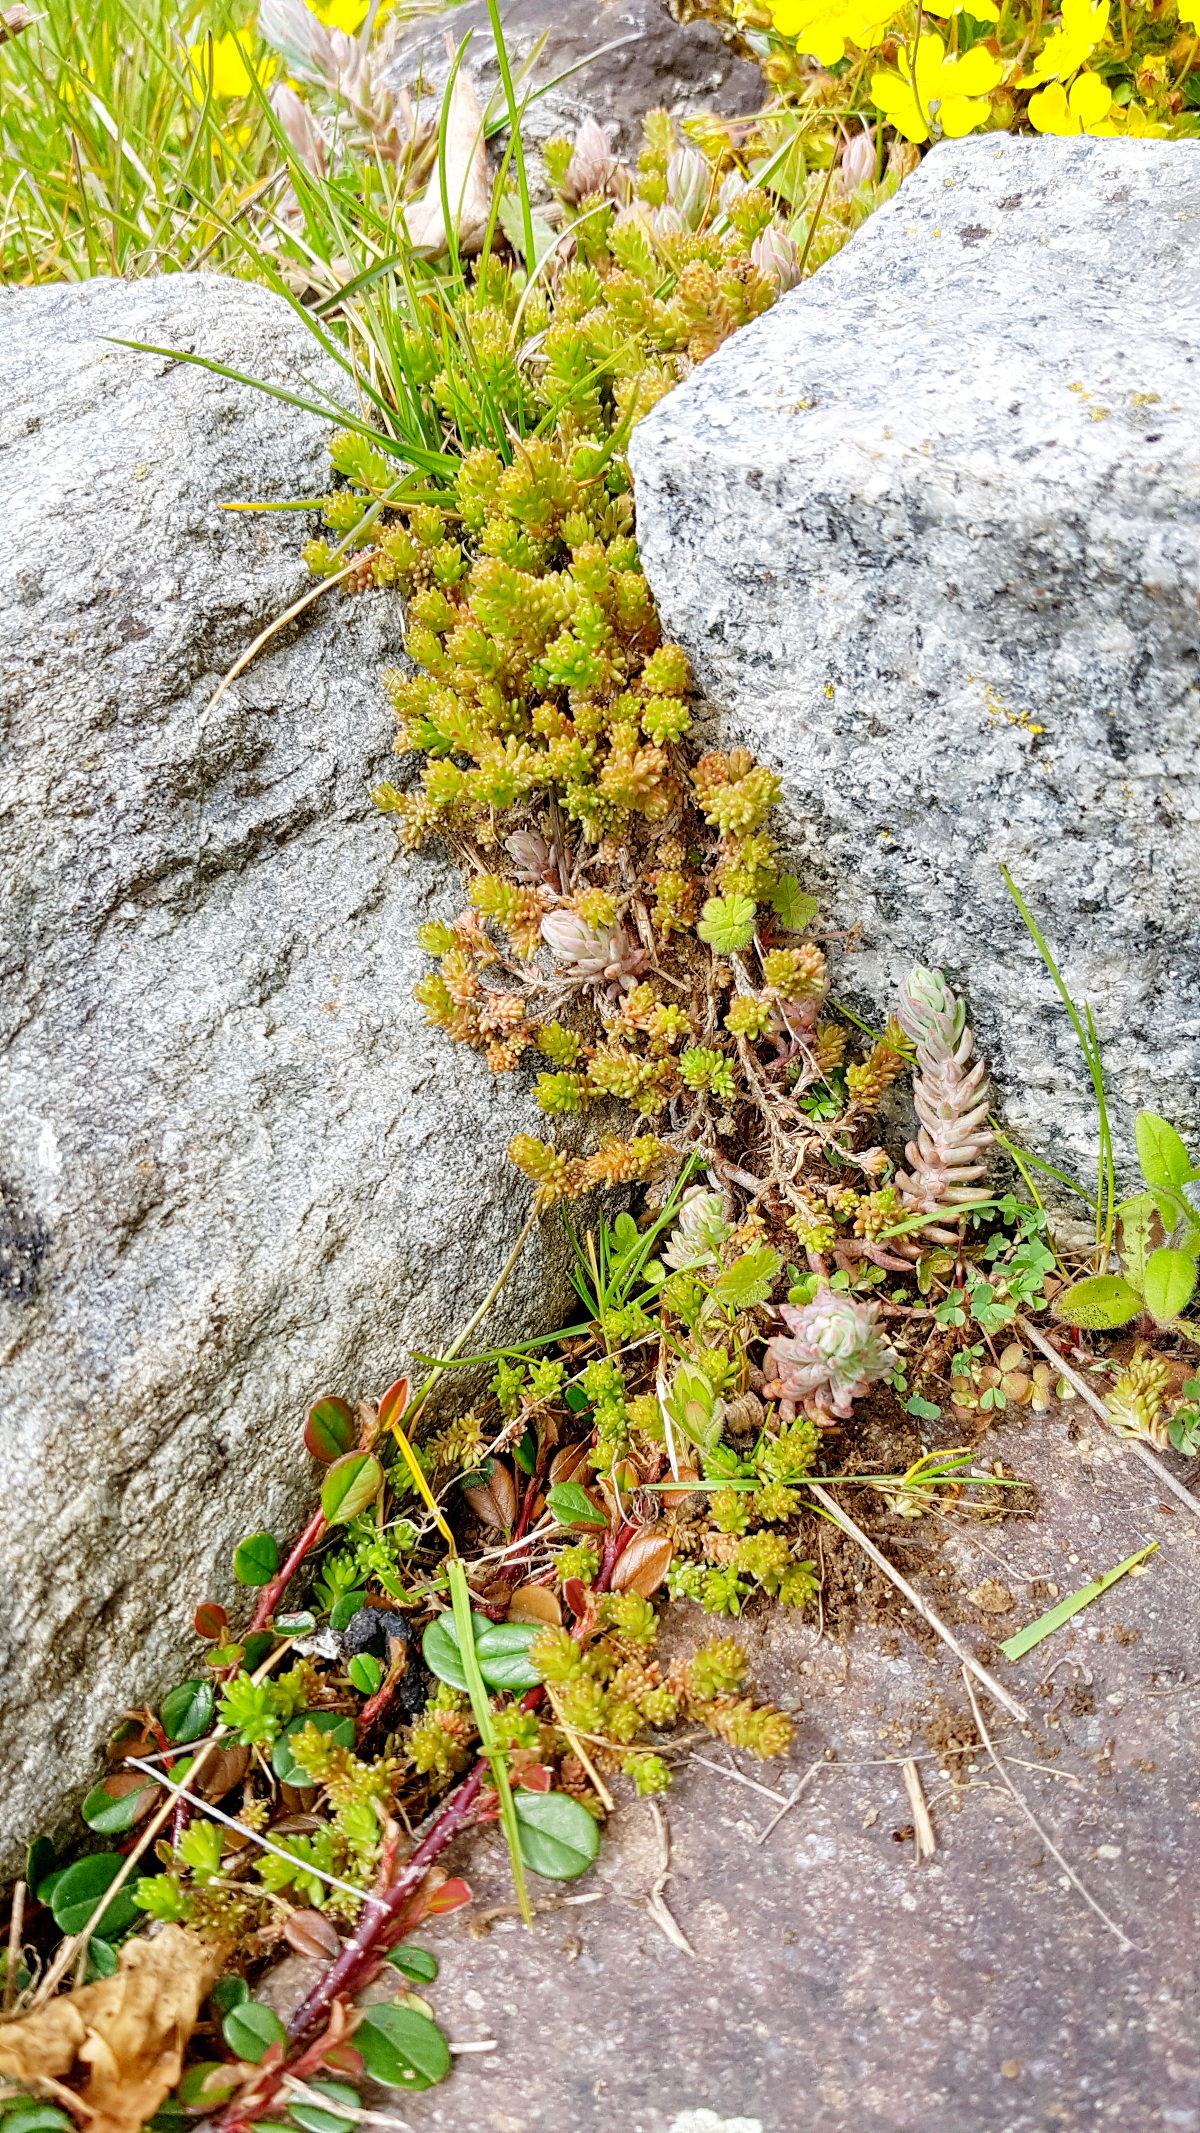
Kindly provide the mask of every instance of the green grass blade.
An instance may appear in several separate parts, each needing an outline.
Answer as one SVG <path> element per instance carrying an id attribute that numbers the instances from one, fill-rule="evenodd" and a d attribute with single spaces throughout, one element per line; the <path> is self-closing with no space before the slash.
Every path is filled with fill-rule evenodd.
<path id="1" fill-rule="evenodd" d="M 505 1751 L 498 1746 L 487 1689 L 480 1670 L 474 1639 L 474 1620 L 464 1566 L 460 1558 L 450 1557 L 446 1564 L 463 1669 L 484 1755 L 490 1762 L 499 1797 L 501 1825 L 508 1845 L 518 1903 L 525 1925 L 532 1928 L 533 1916 L 529 1900 L 515 1806 L 513 1801 Z"/>
<path id="2" fill-rule="evenodd" d="M 1052 1609 L 1022 1630 L 1000 1644 L 999 1648 L 1010 1661 L 1018 1660 L 1113 1585 L 1158 1548 L 1159 1542 L 1153 1541 L 1134 1555 L 1060 1602 Z"/>

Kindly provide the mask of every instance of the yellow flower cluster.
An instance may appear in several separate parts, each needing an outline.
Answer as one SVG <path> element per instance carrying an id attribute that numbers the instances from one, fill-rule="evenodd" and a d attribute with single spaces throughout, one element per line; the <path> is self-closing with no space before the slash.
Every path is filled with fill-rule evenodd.
<path id="1" fill-rule="evenodd" d="M 793 85 L 812 90 L 811 65 L 839 69 L 840 79 L 820 91 L 823 104 L 845 105 L 842 117 L 877 114 L 910 144 L 1026 125 L 1041 133 L 1152 137 L 1193 130 L 1186 80 L 1200 71 L 1200 0 L 1148 0 L 1122 9 L 1119 33 L 1110 21 L 1110 0 L 1060 0 L 1058 19 L 1022 0 L 934 0 L 932 5 L 890 5 L 881 0 L 728 0 L 738 19 L 769 27 L 780 46 L 793 48 Z M 781 60 L 778 80 L 786 88 L 786 66 Z"/>

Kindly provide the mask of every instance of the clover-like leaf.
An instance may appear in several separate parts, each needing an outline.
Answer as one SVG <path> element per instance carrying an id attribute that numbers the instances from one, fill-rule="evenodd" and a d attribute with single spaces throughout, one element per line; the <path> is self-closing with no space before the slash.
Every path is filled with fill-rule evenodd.
<path id="1" fill-rule="evenodd" d="M 712 1285 L 714 1294 L 728 1308 L 739 1311 L 766 1300 L 783 1263 L 778 1253 L 766 1245 L 742 1256 L 720 1274 Z"/>
<path id="2" fill-rule="evenodd" d="M 698 936 L 718 954 L 729 954 L 747 946 L 753 937 L 755 927 L 756 907 L 754 900 L 738 893 L 707 899 L 696 929 Z"/>
<path id="3" fill-rule="evenodd" d="M 801 931 L 810 925 L 818 910 L 817 898 L 803 891 L 797 876 L 785 872 L 770 895 L 769 900 L 783 927 L 788 930 Z"/>

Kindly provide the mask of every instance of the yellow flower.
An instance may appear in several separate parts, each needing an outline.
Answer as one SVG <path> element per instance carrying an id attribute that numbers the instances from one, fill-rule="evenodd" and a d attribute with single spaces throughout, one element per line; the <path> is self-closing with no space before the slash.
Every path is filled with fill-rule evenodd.
<path id="1" fill-rule="evenodd" d="M 327 27 L 342 30 L 352 35 L 359 30 L 366 18 L 369 8 L 369 0 L 312 0 L 313 11 Z M 378 24 L 390 11 L 395 0 L 382 0 L 374 18 Z"/>
<path id="2" fill-rule="evenodd" d="M 1200 0 L 1179 0 L 1178 9 L 1178 17 L 1181 25 L 1191 27 L 1200 33 Z"/>
<path id="3" fill-rule="evenodd" d="M 844 56 L 847 43 L 865 51 L 881 41 L 884 30 L 900 10 L 896 0 L 768 0 L 773 20 L 779 33 L 795 43 L 800 51 L 826 65 L 834 65 Z"/>
<path id="4" fill-rule="evenodd" d="M 917 144 L 930 138 L 930 118 L 935 112 L 941 133 L 953 138 L 961 138 L 986 122 L 990 108 L 985 94 L 1001 82 L 1003 66 L 983 45 L 977 45 L 961 57 L 947 56 L 943 39 L 934 32 L 921 36 L 917 50 L 914 91 L 910 53 L 902 46 L 898 72 L 881 71 L 872 75 L 871 99 L 905 138 Z"/>
<path id="5" fill-rule="evenodd" d="M 1065 81 L 1078 70 L 1099 44 L 1108 37 L 1109 0 L 1062 0 L 1060 27 L 1052 32 L 1028 74 L 1022 77 L 1017 86 L 1028 87 L 1053 80 Z"/>
<path id="6" fill-rule="evenodd" d="M 1030 99 L 1029 119 L 1038 132 L 1060 135 L 1113 135 L 1118 130 L 1109 117 L 1112 106 L 1112 94 L 1106 84 L 1094 73 L 1083 73 L 1072 83 L 1069 93 L 1056 81 Z"/>
<path id="7" fill-rule="evenodd" d="M 966 11 L 977 21 L 999 21 L 1000 11 L 994 0 L 952 0 L 952 4 L 946 4 L 946 0 L 938 0 L 938 4 L 930 4 L 930 0 L 925 0 L 924 14 L 944 20 L 957 13 Z M 1195 1 L 1200 7 L 1200 0 Z"/>
<path id="8" fill-rule="evenodd" d="M 232 98 L 246 95 L 252 87 L 252 77 L 246 63 L 245 52 L 253 40 L 248 27 L 238 35 L 227 34 L 212 40 L 212 92 L 215 98 Z M 205 40 L 189 47 L 189 57 L 203 87 L 207 89 L 209 73 L 209 43 Z M 267 54 L 256 66 L 255 73 L 260 83 L 270 78 L 273 62 Z"/>

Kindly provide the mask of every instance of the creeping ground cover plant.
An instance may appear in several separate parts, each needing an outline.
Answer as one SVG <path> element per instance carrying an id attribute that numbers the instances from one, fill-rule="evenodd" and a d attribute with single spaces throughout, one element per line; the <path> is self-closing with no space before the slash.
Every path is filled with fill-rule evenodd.
<path id="1" fill-rule="evenodd" d="M 294 395 L 330 418 L 330 485 L 321 497 L 240 501 L 300 513 L 314 601 L 402 595 L 408 661 L 389 677 L 398 761 L 373 798 L 411 866 L 438 841 L 462 868 L 460 909 L 422 926 L 417 1008 L 473 1071 L 532 1091 L 542 1122 L 507 1148 L 530 1189 L 528 1222 L 486 1299 L 419 1384 L 336 1386 L 296 1426 L 314 1503 L 300 1534 L 246 1533 L 221 1599 L 189 1595 L 196 1644 L 183 1680 L 121 1721 L 82 1809 L 84 1849 L 34 1843 L 10 1913 L 0 2057 L 5 2133 L 89 2124 L 338 2133 L 364 2120 L 363 2082 L 418 2094 L 451 2072 L 422 1926 L 471 1902 L 465 1832 L 498 1824 L 524 1920 L 590 1869 L 617 1801 L 662 1795 L 691 1733 L 765 1759 L 788 1750 L 795 1718 L 752 1686 L 742 1620 L 777 1605 L 805 1612 L 816 1634 L 853 1615 L 865 1577 L 896 1581 L 985 1692 L 1019 1718 L 1024 1709 L 891 1561 L 920 1521 L 993 1521 L 1032 1502 L 1019 1476 L 981 1447 L 994 1421 L 1043 1415 L 1078 1391 L 1145 1454 L 1200 1452 L 1195 1290 L 1200 1169 L 1168 1120 L 1138 1120 L 1143 1189 L 1119 1199 L 1098 1047 L 1013 885 L 1078 1031 L 1101 1110 L 1096 1181 L 1055 1180 L 1091 1206 L 1095 1248 L 1067 1250 L 1038 1187 L 1049 1166 L 1006 1134 L 960 987 L 918 961 L 872 1027 L 839 997 L 854 969 L 778 840 L 776 772 L 736 744 L 700 739 L 689 660 L 665 635 L 641 567 L 627 449 L 634 424 L 677 382 L 818 266 L 901 184 L 929 139 L 987 128 L 1167 133 L 1191 128 L 1198 31 L 1188 7 L 1111 11 L 1099 0 L 1044 15 L 978 0 L 975 11 L 747 3 L 722 17 L 775 92 L 752 121 L 648 114 L 636 166 L 622 163 L 595 122 L 527 152 L 521 125 L 533 78 L 512 65 L 493 9 L 502 84 L 485 109 L 460 46 L 439 89 L 407 105 L 386 77 L 380 10 L 266 0 L 255 19 L 210 9 L 189 20 L 165 105 L 158 220 L 112 163 L 98 223 L 100 136 L 82 133 L 42 203 L 3 225 L 19 277 L 188 263 L 193 237 L 292 302 L 346 381 L 340 403 Z M 487 1318 L 535 1224 L 562 1224 L 574 1272 L 573 1320 L 517 1346 L 488 1345 Z M 6 15 L 0 69 L 22 50 L 21 126 L 61 25 L 52 0 L 43 27 Z M 60 36 L 55 107 L 65 128 L 85 72 Z M 289 1951 L 311 1965 L 300 2005 L 279 2000 L 271 1980 Z M 166 151 L 200 95 L 187 173 Z"/>

